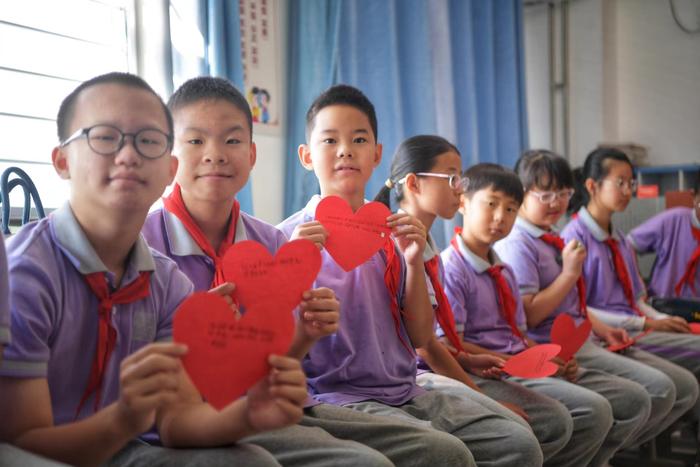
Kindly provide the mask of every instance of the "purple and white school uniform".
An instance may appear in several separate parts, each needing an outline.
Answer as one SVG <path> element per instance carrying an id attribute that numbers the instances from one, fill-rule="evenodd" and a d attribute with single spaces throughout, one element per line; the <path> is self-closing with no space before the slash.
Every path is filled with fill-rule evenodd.
<path id="1" fill-rule="evenodd" d="M 700 268 L 696 269 L 694 280 L 696 294 L 689 285 L 684 283 L 681 288 L 681 295 L 676 294 L 675 288 L 685 273 L 687 264 L 698 246 L 698 240 L 692 235 L 692 228 L 700 229 L 700 222 L 694 209 L 682 207 L 678 207 L 664 211 L 649 219 L 631 231 L 627 237 L 628 241 L 637 252 L 642 253 L 655 252 L 656 256 L 649 285 L 649 292 L 651 296 L 667 297 L 700 298 Z"/>
<path id="2" fill-rule="evenodd" d="M 515 318 L 517 327 L 522 334 L 526 332 L 526 318 L 520 297 L 517 293 L 517 283 L 511 268 L 501 262 L 494 250 L 489 251 L 491 263 L 472 253 L 458 234 L 455 238 L 458 250 L 451 246 L 445 249 L 441 255 L 445 271 L 445 290 L 454 313 L 457 332 L 463 335 L 464 340 L 495 352 L 510 354 L 515 354 L 525 349 L 526 345 L 520 337 L 514 335 L 509 323 L 503 318 L 494 282 L 487 270 L 494 265 L 503 265 L 502 273 L 509 285 L 517 304 Z"/>
<path id="3" fill-rule="evenodd" d="M 555 247 L 544 242 L 540 237 L 548 232 L 518 216 L 510 234 L 504 239 L 495 244 L 494 248 L 502 260 L 512 268 L 518 284 L 518 288 L 521 295 L 535 294 L 546 288 L 562 273 L 561 253 Z M 571 316 L 577 326 L 585 319 L 580 312 L 580 303 L 576 284 L 549 315 L 539 323 L 536 327 L 528 329 L 527 336 L 539 343 L 549 342 L 552 324 L 559 314 L 567 314 Z"/>
<path id="4" fill-rule="evenodd" d="M 75 218 L 70 206 L 66 204 L 46 218 L 26 226 L 8 241 L 8 265 L 10 273 L 12 342 L 6 349 L 0 367 L 0 375 L 22 378 L 46 378 L 51 396 L 53 419 L 56 425 L 73 422 L 82 396 L 86 388 L 97 343 L 98 315 L 98 300 L 83 278 L 86 273 L 105 272 L 109 285 L 114 287 L 114 276 L 101 261 Z M 193 290 L 192 284 L 171 260 L 149 248 L 140 236 L 132 250 L 121 284 L 129 284 L 145 271 L 150 271 L 150 292 L 147 298 L 124 305 L 114 305 L 111 322 L 117 334 L 115 348 L 106 366 L 99 409 L 118 400 L 120 361 L 150 343 L 171 339 L 173 314 L 179 305 Z M 81 419 L 93 414 L 94 393 L 83 406 L 76 418 Z"/>
<path id="5" fill-rule="evenodd" d="M 175 261 L 180 269 L 194 284 L 195 290 L 200 291 L 209 290 L 214 276 L 214 264 L 211 258 L 204 253 L 189 233 L 180 219 L 170 212 L 162 208 L 150 213 L 146 219 L 142 230 L 142 234 L 150 246 Z M 246 240 L 252 240 L 262 244 L 273 256 L 287 240 L 283 233 L 273 226 L 241 211 L 236 221 L 234 243 Z"/>
<path id="6" fill-rule="evenodd" d="M 340 405 L 369 400 L 375 400 L 390 405 L 400 405 L 425 392 L 416 384 L 416 361 L 414 353 L 409 353 L 399 338 L 391 313 L 390 296 L 384 281 L 386 261 L 382 251 L 375 253 L 368 261 L 348 272 L 344 271 L 324 249 L 322 255 L 322 267 L 313 287 L 328 287 L 335 292 L 341 307 L 339 331 L 333 335 L 321 338 L 310 351 L 303 364 L 314 398 L 323 402 Z M 316 208 L 322 198 L 314 195 L 303 209 L 290 217 L 277 226 L 287 237 L 291 236 L 296 226 L 314 220 Z M 403 303 L 405 264 L 401 255 L 402 275 L 399 303 Z M 404 342 L 411 343 L 402 319 L 399 330 Z"/>

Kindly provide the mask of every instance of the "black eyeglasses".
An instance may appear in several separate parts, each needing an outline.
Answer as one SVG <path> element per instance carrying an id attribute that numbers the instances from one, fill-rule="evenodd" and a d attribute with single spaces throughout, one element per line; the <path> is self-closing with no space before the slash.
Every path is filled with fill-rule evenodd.
<path id="1" fill-rule="evenodd" d="M 124 145 L 126 136 L 132 136 L 134 148 L 138 154 L 147 159 L 156 159 L 167 153 L 171 146 L 173 137 L 157 129 L 142 129 L 135 133 L 125 133 L 113 126 L 101 124 L 90 127 L 80 129 L 60 144 L 60 147 L 64 147 L 74 141 L 80 138 L 85 137 L 90 148 L 97 153 L 103 155 L 112 155 L 120 151 Z"/>

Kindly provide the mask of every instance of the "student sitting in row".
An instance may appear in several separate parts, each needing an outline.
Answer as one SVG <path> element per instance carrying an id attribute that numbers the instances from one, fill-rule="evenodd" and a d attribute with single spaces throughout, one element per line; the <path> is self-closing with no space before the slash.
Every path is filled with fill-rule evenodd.
<path id="1" fill-rule="evenodd" d="M 173 259 L 194 284 L 196 290 L 205 290 L 222 282 L 221 258 L 231 244 L 245 240 L 254 240 L 263 244 L 273 255 L 288 239 L 274 227 L 240 210 L 235 197 L 247 181 L 256 161 L 257 153 L 252 137 L 252 117 L 248 102 L 231 83 L 222 78 L 198 77 L 185 82 L 170 98 L 168 105 L 173 114 L 175 133 L 173 154 L 180 160 L 172 194 L 164 200 L 164 207 L 149 214 L 142 233 L 151 246 Z M 431 448 L 421 441 L 425 429 L 389 418 L 360 413 L 349 409 L 311 400 L 299 425 L 247 438 L 245 442 L 261 445 L 286 466 L 337 465 L 381 465 L 406 464 L 425 454 Z M 322 288 L 308 291 L 302 304 L 295 339 L 288 354 L 300 360 L 318 338 L 335 332 L 338 327 L 338 303 L 331 289 Z"/>
<path id="2" fill-rule="evenodd" d="M 522 450 L 512 445 L 515 435 L 533 444 L 538 444 L 527 422 L 528 416 L 519 406 L 503 401 L 497 402 L 483 393 L 463 368 L 459 362 L 476 374 L 498 377 L 503 362 L 500 358 L 488 355 L 472 355 L 454 350 L 461 349 L 460 339 L 456 332 L 452 310 L 442 287 L 443 271 L 438 248 L 428 233 L 423 259 L 427 277 L 436 295 L 435 319 L 448 338 L 450 349 L 433 334 L 426 346 L 416 349 L 419 356 L 417 384 L 427 390 L 451 391 L 473 403 L 472 417 L 483 417 L 484 421 L 480 425 L 486 433 L 511 433 L 509 444 L 514 450 L 505 452 L 502 461 L 511 465 Z M 420 135 L 409 138 L 401 143 L 393 156 L 390 176 L 376 199 L 389 207 L 392 193 L 401 210 L 417 218 L 429 231 L 437 217 L 452 218 L 456 213 L 466 180 L 461 175 L 461 156 L 456 147 L 440 136 Z M 558 450 L 569 440 L 565 424 L 558 432 L 561 442 L 555 445 Z M 542 456 L 533 456 L 524 464 L 522 458 L 518 465 L 542 465 Z M 502 441 L 501 434 L 493 437 L 494 447 Z M 511 419 L 507 420 L 492 415 L 497 414 Z M 556 425 L 556 421 L 550 421 L 550 425 Z"/>
<path id="3" fill-rule="evenodd" d="M 507 359 L 535 344 L 525 336 L 526 319 L 513 270 L 501 261 L 493 249 L 493 244 L 509 235 L 524 196 L 522 183 L 514 173 L 494 164 L 477 164 L 464 173 L 469 182 L 462 198 L 463 225 L 442 255 L 445 266 L 445 289 L 455 314 L 455 321 L 462 331 L 464 350 L 471 353 L 487 353 Z M 573 433 L 568 444 L 549 461 L 552 465 L 603 465 L 648 419 L 650 408 L 650 400 L 645 390 L 636 383 L 601 372 L 578 367 L 575 357 L 566 362 L 556 358 L 559 368 L 558 377 L 530 379 L 510 377 L 508 382 L 516 382 L 527 388 L 555 399 L 567 407 L 573 420 Z M 491 397 L 509 400 L 523 406 L 529 414 L 543 415 L 527 408 L 528 400 L 517 400 L 522 395 L 500 381 L 476 380 Z"/>
<path id="4" fill-rule="evenodd" d="M 349 272 L 344 271 L 325 250 L 317 284 L 334 290 L 341 304 L 340 326 L 335 334 L 321 338 L 309 352 L 303 363 L 314 398 L 324 402 L 352 408 L 363 412 L 390 416 L 428 428 L 424 440 L 434 448 L 430 454 L 426 453 L 421 460 L 437 465 L 473 465 L 477 462 L 499 462 L 504 453 L 501 445 L 495 452 L 481 448 L 493 446 L 492 434 L 484 433 L 470 415 L 473 405 L 464 398 L 438 391 L 427 392 L 416 384 L 416 357 L 414 349 L 426 345 L 433 333 L 433 310 L 425 277 L 423 260 L 426 232 L 421 222 L 404 212 L 388 216 L 387 224 L 393 231 L 393 239 L 388 238 L 383 248 L 364 263 Z M 316 207 L 324 196 L 335 195 L 346 201 L 355 212 L 364 204 L 366 183 L 381 159 L 381 145 L 377 144 L 377 124 L 373 106 L 361 92 L 349 86 L 333 86 L 316 98 L 307 114 L 307 143 L 299 147 L 299 158 L 304 167 L 314 172 L 320 183 L 321 196 L 314 196 L 303 209 L 280 224 L 282 231 L 291 238 L 308 238 L 323 247 L 329 232 L 315 219 Z M 536 443 L 520 454 L 522 460 L 515 460 L 515 464 L 526 463 L 538 453 Z"/>
<path id="5" fill-rule="evenodd" d="M 515 169 L 525 189 L 525 196 L 512 231 L 505 239 L 497 242 L 494 248 L 500 256 L 514 271 L 525 312 L 528 330 L 528 337 L 539 343 L 549 342 L 553 322 L 561 314 L 570 315 L 578 327 L 586 318 L 591 321 L 594 333 L 608 345 L 622 344 L 629 340 L 626 330 L 607 326 L 586 310 L 586 285 L 581 273 L 587 250 L 576 240 L 571 240 L 566 246 L 556 230 L 556 224 L 565 213 L 574 189 L 574 179 L 568 163 L 563 157 L 546 150 L 532 150 L 524 153 L 517 162 Z M 646 352 L 633 348 L 622 354 L 606 351 L 590 340 L 576 353 L 576 359 L 583 367 L 598 370 L 637 382 L 644 387 L 651 399 L 651 414 L 645 424 L 634 420 L 642 415 L 633 404 L 622 403 L 613 404 L 614 409 L 624 412 L 621 417 L 638 426 L 639 431 L 629 436 L 623 446 L 635 445 L 652 439 L 687 411 L 692 405 L 690 394 L 678 394 L 672 380 L 662 372 L 656 369 L 675 365 Z"/>
<path id="6" fill-rule="evenodd" d="M 654 307 L 682 317 L 688 321 L 700 322 L 700 246 L 700 174 L 699 172 L 694 189 L 693 208 L 679 207 L 661 212 L 630 231 L 627 238 L 632 247 L 640 254 L 655 252 L 656 256 L 651 273 L 648 289 Z"/>
<path id="7" fill-rule="evenodd" d="M 53 167 L 71 185 L 68 203 L 44 219 L 26 226 L 8 241 L 12 338 L 0 367 L 0 439 L 36 453 L 74 465 L 279 465 L 272 455 L 256 445 L 233 444 L 246 436 L 296 423 L 301 417 L 306 393 L 305 378 L 297 359 L 270 355 L 271 374 L 242 397 L 219 412 L 203 401 L 184 371 L 180 360 L 188 348 L 171 342 L 173 313 L 193 290 L 192 284 L 170 259 L 150 249 L 139 233 L 151 205 L 159 198 L 176 173 L 177 161 L 171 154 L 173 127 L 171 114 L 154 91 L 138 76 L 112 72 L 83 82 L 60 105 L 57 122 L 60 145 L 52 151 Z M 155 427 L 164 447 L 134 439 Z"/>
<path id="8" fill-rule="evenodd" d="M 670 316 L 659 312 L 647 304 L 645 288 L 637 269 L 633 249 L 619 229 L 613 228 L 612 217 L 615 212 L 624 212 L 631 199 L 634 189 L 633 166 L 625 154 L 615 149 L 596 149 L 588 155 L 580 172 L 576 195 L 571 200 L 568 210 L 576 215 L 561 232 L 565 243 L 575 239 L 584 246 L 587 252 L 583 265 L 582 274 L 586 284 L 586 302 L 590 311 L 608 325 L 622 328 L 636 334 L 643 330 L 655 331 L 639 338 L 637 346 L 677 365 L 659 365 L 658 360 L 633 357 L 662 371 L 674 381 L 677 400 L 696 401 L 698 396 L 697 378 L 700 373 L 700 336 L 691 334 L 688 324 L 683 318 Z M 696 403 L 695 410 L 697 415 L 699 409 Z"/>

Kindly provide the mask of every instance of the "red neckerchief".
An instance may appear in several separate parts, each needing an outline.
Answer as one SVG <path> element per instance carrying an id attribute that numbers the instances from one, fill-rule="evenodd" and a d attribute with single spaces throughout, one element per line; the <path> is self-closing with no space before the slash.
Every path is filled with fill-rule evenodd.
<path id="1" fill-rule="evenodd" d="M 624 259 L 619 249 L 617 240 L 612 237 L 608 237 L 604 242 L 609 247 L 612 257 L 616 274 L 617 277 L 623 288 L 624 294 L 631 308 L 640 316 L 644 316 L 638 307 L 634 298 L 632 284 L 628 269 Z"/>
<path id="2" fill-rule="evenodd" d="M 700 229 L 691 225 L 691 232 L 698 244 L 691 256 L 691 257 L 686 266 L 685 272 L 675 287 L 675 294 L 680 297 L 682 289 L 685 283 L 690 287 L 694 295 L 698 295 L 695 286 L 695 281 L 696 273 L 700 259 Z"/>
<path id="3" fill-rule="evenodd" d="M 517 304 L 509 284 L 501 271 L 505 267 L 502 265 L 496 265 L 488 268 L 487 272 L 494 282 L 496 287 L 497 297 L 501 314 L 509 325 L 513 334 L 518 337 L 528 346 L 521 331 L 517 328 L 516 319 Z M 455 235 L 451 241 L 451 245 L 460 256 L 462 256 L 457 241 L 457 236 L 461 234 L 463 228 L 455 227 Z"/>
<path id="4" fill-rule="evenodd" d="M 110 293 L 104 272 L 91 273 L 83 276 L 90 289 L 99 300 L 98 313 L 99 317 L 98 328 L 98 336 L 96 350 L 92 364 L 87 387 L 82 396 L 75 415 L 76 419 L 89 396 L 95 392 L 94 411 L 98 409 L 101 398 L 102 386 L 105 371 L 116 343 L 116 332 L 111 322 L 111 312 L 115 305 L 131 303 L 149 297 L 150 271 L 143 271 L 136 280 L 114 292 Z"/>
<path id="5" fill-rule="evenodd" d="M 585 281 L 582 274 L 580 275 L 577 281 L 577 288 L 579 300 L 579 310 L 582 317 L 587 317 L 586 304 L 586 296 Z M 563 239 L 559 235 L 547 232 L 541 235 L 540 238 L 545 243 L 554 247 L 561 253 L 565 247 Z"/>
<path id="6" fill-rule="evenodd" d="M 392 317 L 394 322 L 397 335 L 405 349 L 413 356 L 414 353 L 401 334 L 401 315 L 402 311 L 398 299 L 398 295 L 401 279 L 401 262 L 399 257 L 396 253 L 394 243 L 390 236 L 388 237 L 382 248 L 386 257 L 386 268 L 384 274 L 384 281 L 390 297 L 390 305 Z"/>
<path id="7" fill-rule="evenodd" d="M 163 199 L 164 208 L 176 216 L 183 224 L 195 242 L 208 257 L 212 259 L 215 270 L 211 288 L 215 287 L 225 282 L 222 266 L 222 259 L 226 251 L 233 243 L 235 235 L 235 230 L 240 210 L 240 206 L 237 200 L 234 200 L 229 227 L 226 236 L 216 252 L 200 228 L 188 212 L 183 200 L 179 184 L 175 184 L 173 191 L 169 196 Z"/>
<path id="8" fill-rule="evenodd" d="M 437 307 L 435 311 L 437 321 L 451 344 L 456 350 L 451 352 L 454 357 L 463 351 L 461 339 L 457 333 L 452 309 L 439 279 L 439 259 L 437 255 L 424 263 L 426 271 L 434 289 L 437 303 Z"/>

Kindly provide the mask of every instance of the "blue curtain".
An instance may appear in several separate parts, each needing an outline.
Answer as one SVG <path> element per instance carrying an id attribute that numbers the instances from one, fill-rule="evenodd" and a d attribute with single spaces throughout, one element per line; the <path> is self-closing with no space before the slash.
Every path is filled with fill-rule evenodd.
<path id="1" fill-rule="evenodd" d="M 190 37 L 184 37 L 179 40 L 194 41 L 201 40 L 203 49 L 192 55 L 190 47 L 187 54 L 173 46 L 173 69 L 175 86 L 194 76 L 207 75 L 227 78 L 244 94 L 243 63 L 242 65 L 239 8 L 239 0 L 199 0 L 195 3 L 188 1 L 173 1 L 171 3 L 171 15 L 175 15 L 180 22 L 185 25 L 185 33 L 189 33 Z M 241 209 L 253 215 L 253 203 L 250 179 L 237 196 Z M 199 31 L 199 37 L 191 37 L 191 31 Z M 174 46 L 178 44 L 178 39 L 173 39 Z"/>
<path id="2" fill-rule="evenodd" d="M 303 170 L 297 159 L 297 146 L 304 141 L 305 112 L 315 96 L 332 84 L 347 83 L 358 87 L 371 99 L 377 111 L 379 140 L 384 146 L 384 157 L 368 184 L 366 197 L 372 199 L 387 178 L 393 152 L 402 140 L 416 134 L 440 134 L 458 146 L 461 152 L 465 168 L 479 161 L 496 162 L 512 168 L 520 152 L 527 147 L 527 129 L 525 101 L 522 26 L 522 6 L 519 0 L 352 0 L 307 0 L 300 2 L 290 2 L 288 49 L 289 60 L 288 113 L 288 158 L 286 166 L 285 214 L 289 215 L 302 207 L 311 195 L 318 192 L 318 184 L 313 174 Z M 436 223 L 431 233 L 441 247 L 446 245 L 456 221 Z"/>

